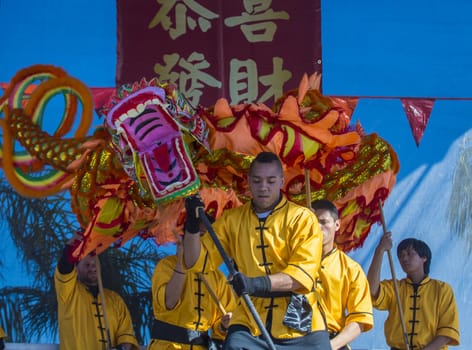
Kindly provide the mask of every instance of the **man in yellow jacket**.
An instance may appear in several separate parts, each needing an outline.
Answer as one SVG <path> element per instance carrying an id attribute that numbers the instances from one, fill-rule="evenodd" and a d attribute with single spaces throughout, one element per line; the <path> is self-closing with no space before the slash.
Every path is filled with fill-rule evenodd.
<path id="1" fill-rule="evenodd" d="M 231 312 L 236 306 L 235 297 L 231 288 L 227 282 L 224 274 L 220 270 L 207 271 L 205 264 L 199 272 L 186 271 L 183 267 L 182 257 L 183 251 L 180 241 L 177 245 L 177 254 L 161 259 L 156 266 L 152 280 L 152 287 L 153 309 L 155 318 L 151 334 L 151 340 L 148 350 L 183 350 L 214 349 L 223 342 L 231 316 Z"/>
<path id="2" fill-rule="evenodd" d="M 56 293 L 58 304 L 58 311 L 60 350 L 106 350 L 110 349 L 129 350 L 139 350 L 139 346 L 136 340 L 129 311 L 123 299 L 116 293 L 108 289 L 104 290 L 105 301 L 104 303 L 98 289 L 98 280 L 96 258 L 88 255 L 75 265 L 71 258 L 71 250 L 73 242 L 77 239 L 81 239 L 80 235 L 75 234 L 66 245 L 56 268 L 54 276 Z M 108 335 L 103 305 L 106 305 L 106 316 L 108 323 L 111 344 L 108 344 Z"/>
<path id="3" fill-rule="evenodd" d="M 275 153 L 262 152 L 252 161 L 248 175 L 249 185 L 252 195 L 252 200 L 239 207 L 225 211 L 215 222 L 213 226 L 223 248 L 233 260 L 239 271 L 233 276 L 232 285 L 237 295 L 249 295 L 260 318 L 277 349 L 297 350 L 307 348 L 314 350 L 329 349 L 329 339 L 321 309 L 318 304 L 315 290 L 315 281 L 320 265 L 322 249 L 322 234 L 316 217 L 310 209 L 288 201 L 281 191 L 284 181 L 281 162 Z M 208 258 L 209 269 L 217 269 L 223 259 L 208 233 L 200 241 L 198 212 L 204 203 L 195 195 L 186 199 L 187 218 L 185 223 L 184 250 L 185 266 L 191 270 L 200 269 Z M 267 350 L 267 344 L 247 304 L 240 303 L 239 308 L 235 308 L 224 346 L 225 350 L 242 349 Z"/>
<path id="4" fill-rule="evenodd" d="M 459 345 L 460 340 L 458 311 L 453 291 L 449 284 L 429 277 L 429 273 L 432 255 L 431 250 L 425 242 L 414 238 L 408 238 L 401 241 L 397 248 L 397 256 L 406 277 L 397 282 L 397 286 L 403 315 L 400 316 L 393 280 L 386 280 L 380 281 L 380 275 L 383 253 L 391 249 L 392 245 L 392 234 L 388 231 L 380 241 L 375 251 L 368 273 L 368 278 L 374 307 L 380 310 L 388 310 L 388 316 L 383 327 L 387 343 L 392 349 L 406 349 L 405 338 L 401 329 L 405 328 L 409 349 L 436 349 L 445 350 L 450 345 Z M 401 325 L 402 318 L 405 324 Z"/>
<path id="5" fill-rule="evenodd" d="M 370 330 L 373 326 L 373 317 L 372 304 L 368 282 L 365 274 L 360 265 L 343 252 L 338 249 L 335 244 L 335 235 L 340 228 L 340 221 L 338 211 L 335 204 L 328 200 L 322 199 L 311 202 L 311 206 L 317 217 L 323 233 L 323 254 L 317 288 L 327 309 L 326 318 L 331 341 L 332 350 L 349 349 L 348 344 L 358 337 L 361 333 Z"/>

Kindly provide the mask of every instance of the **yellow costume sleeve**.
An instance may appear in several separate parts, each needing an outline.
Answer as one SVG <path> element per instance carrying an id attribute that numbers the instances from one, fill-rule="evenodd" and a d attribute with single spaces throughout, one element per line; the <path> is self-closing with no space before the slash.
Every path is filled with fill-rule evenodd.
<path id="1" fill-rule="evenodd" d="M 137 342 L 134 331 L 131 316 L 128 308 L 121 296 L 110 290 L 105 290 L 105 294 L 107 311 L 109 315 L 110 331 L 112 339 L 115 345 L 127 343 L 134 345 L 134 350 L 139 350 L 140 348 Z"/>
<path id="2" fill-rule="evenodd" d="M 327 310 L 326 316 L 327 320 L 328 328 L 330 332 L 339 332 L 349 323 L 356 322 L 364 326 L 363 331 L 369 331 L 373 326 L 373 319 L 372 304 L 368 282 L 364 272 L 359 264 L 353 260 L 343 252 L 335 248 L 333 251 L 323 258 L 320 271 L 320 282 L 317 287 Z"/>

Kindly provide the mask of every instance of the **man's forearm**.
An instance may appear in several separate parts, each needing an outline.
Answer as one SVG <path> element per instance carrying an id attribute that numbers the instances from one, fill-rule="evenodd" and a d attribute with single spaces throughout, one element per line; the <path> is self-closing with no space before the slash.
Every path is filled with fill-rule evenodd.
<path id="1" fill-rule="evenodd" d="M 185 282 L 185 273 L 179 269 L 175 269 L 172 276 L 165 288 L 165 305 L 167 310 L 171 310 L 175 308 L 181 297 Z"/>
<path id="2" fill-rule="evenodd" d="M 437 350 L 441 349 L 444 345 L 448 344 L 450 340 L 450 338 L 445 336 L 436 336 L 427 346 L 422 349 L 425 350 Z"/>
<path id="3" fill-rule="evenodd" d="M 200 234 L 191 234 L 186 232 L 184 236 L 183 242 L 184 250 L 184 263 L 186 268 L 190 268 L 194 266 L 197 261 L 200 254 L 201 249 Z"/>
<path id="4" fill-rule="evenodd" d="M 367 277 L 369 284 L 370 290 L 372 297 L 376 298 L 378 295 L 380 287 L 380 274 L 382 262 L 383 255 L 384 251 L 376 249 L 370 266 L 368 272 Z"/>
<path id="5" fill-rule="evenodd" d="M 72 246 L 68 245 L 66 245 L 63 250 L 57 266 L 60 274 L 65 275 L 70 273 L 73 271 L 75 264 L 71 262 L 69 257 L 72 249 Z"/>
<path id="6" fill-rule="evenodd" d="M 284 273 L 275 273 L 277 274 L 269 275 L 269 276 L 271 283 L 271 291 L 273 292 L 277 292 L 294 291 L 301 288 L 302 286 L 301 284 L 290 276 Z"/>
<path id="7" fill-rule="evenodd" d="M 362 331 L 362 327 L 359 323 L 355 322 L 351 322 L 344 327 L 338 335 L 331 340 L 332 349 L 336 350 L 341 348 L 345 346 L 354 340 L 360 335 Z"/>

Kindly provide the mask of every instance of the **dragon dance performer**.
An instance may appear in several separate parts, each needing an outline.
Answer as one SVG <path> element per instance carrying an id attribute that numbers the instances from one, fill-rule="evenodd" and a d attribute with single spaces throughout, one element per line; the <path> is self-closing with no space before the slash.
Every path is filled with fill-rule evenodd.
<path id="1" fill-rule="evenodd" d="M 460 345 L 458 312 L 453 291 L 449 284 L 429 277 L 430 266 L 432 257 L 431 250 L 425 242 L 414 238 L 408 238 L 401 241 L 397 248 L 397 256 L 407 277 L 398 281 L 398 288 L 410 349 L 447 349 L 449 345 Z M 380 275 L 383 253 L 391 249 L 392 245 L 391 232 L 386 232 L 381 239 L 375 251 L 368 273 L 368 278 L 374 307 L 380 310 L 388 310 L 388 317 L 385 322 L 384 331 L 387 343 L 392 349 L 405 349 L 405 344 L 401 331 L 401 317 L 398 310 L 393 282 L 392 280 L 384 280 L 380 282 Z"/>
<path id="2" fill-rule="evenodd" d="M 153 310 L 155 318 L 151 333 L 151 340 L 148 350 L 201 349 L 216 349 L 220 347 L 225 337 L 232 311 L 236 306 L 235 297 L 231 288 L 226 281 L 225 275 L 219 270 L 207 271 L 205 264 L 199 273 L 187 271 L 183 268 L 183 247 L 180 240 L 177 244 L 177 254 L 161 259 L 156 266 L 152 281 Z M 216 301 L 211 299 L 211 292 L 215 295 L 222 307 L 219 311 Z M 226 314 L 222 316 L 222 308 Z"/>
<path id="3" fill-rule="evenodd" d="M 4 341 L 6 338 L 6 334 L 3 329 L 4 328 L 0 327 L 0 350 L 3 350 L 5 347 L 5 345 Z"/>
<path id="4" fill-rule="evenodd" d="M 212 224 L 224 249 L 233 260 L 238 270 L 233 277 L 231 283 L 236 293 L 240 296 L 244 293 L 250 295 L 255 308 L 278 349 L 330 349 L 329 338 L 322 310 L 317 300 L 317 295 L 314 291 L 317 272 L 320 266 L 322 247 L 322 234 L 316 217 L 310 209 L 288 201 L 280 191 L 284 181 L 281 162 L 275 153 L 261 151 L 251 163 L 248 176 L 252 200 L 239 207 L 227 210 Z M 186 199 L 187 219 L 185 223 L 184 250 L 185 265 L 191 270 L 199 269 L 206 263 L 213 269 L 217 268 L 223 260 L 209 234 L 204 235 L 200 240 L 198 210 L 204 206 L 198 195 Z M 267 345 L 247 305 L 242 304 L 234 310 L 233 315 L 223 349 L 267 349 Z"/>
<path id="5" fill-rule="evenodd" d="M 97 268 L 95 258 L 89 255 L 81 260 L 76 266 L 71 260 L 71 251 L 74 244 L 83 237 L 76 233 L 66 244 L 55 271 L 54 277 L 56 293 L 58 304 L 58 311 L 60 350 L 106 350 L 110 349 L 125 350 L 139 350 L 139 346 L 136 340 L 129 311 L 123 299 L 116 293 L 104 288 L 105 301 L 111 344 L 108 344 L 108 338 L 102 300 L 99 294 Z"/>
<path id="6" fill-rule="evenodd" d="M 337 248 L 334 241 L 336 232 L 341 228 L 337 207 L 329 200 L 322 199 L 311 202 L 311 206 L 317 217 L 323 232 L 323 254 L 317 287 L 327 310 L 326 317 L 331 340 L 331 349 L 349 349 L 348 344 L 358 337 L 361 333 L 372 329 L 374 320 L 373 319 L 372 304 L 368 281 L 365 274 L 360 265 L 346 254 Z"/>

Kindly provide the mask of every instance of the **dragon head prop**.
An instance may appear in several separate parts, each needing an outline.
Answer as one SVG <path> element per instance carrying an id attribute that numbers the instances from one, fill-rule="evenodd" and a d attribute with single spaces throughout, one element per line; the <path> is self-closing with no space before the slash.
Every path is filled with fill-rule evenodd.
<path id="1" fill-rule="evenodd" d="M 160 84 L 155 78 L 148 83 L 143 79 L 139 85 L 130 88 L 124 85 L 118 93 L 122 98 L 110 108 L 102 109 L 102 111 L 109 110 L 106 115 L 105 126 L 111 135 L 113 147 L 124 169 L 129 176 L 138 183 L 143 195 L 151 194 L 156 203 L 160 203 L 184 197 L 197 192 L 201 184 L 196 170 L 192 161 L 193 153 L 191 147 L 193 142 L 197 142 L 209 151 L 208 136 L 208 129 L 204 121 L 198 116 L 193 108 L 188 102 L 171 84 Z"/>

